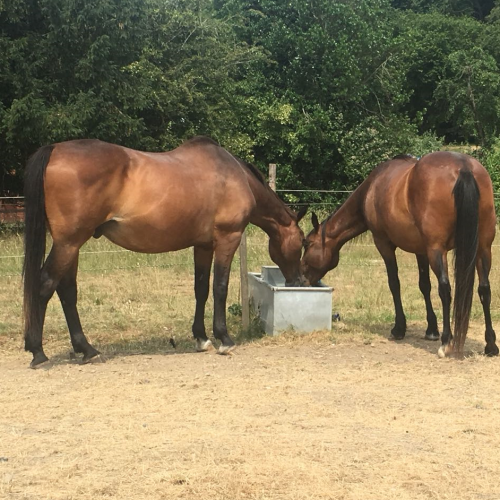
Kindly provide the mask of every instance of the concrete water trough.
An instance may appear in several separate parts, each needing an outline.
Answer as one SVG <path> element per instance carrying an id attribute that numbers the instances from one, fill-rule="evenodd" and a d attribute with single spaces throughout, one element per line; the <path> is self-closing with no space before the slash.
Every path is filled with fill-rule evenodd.
<path id="1" fill-rule="evenodd" d="M 332 323 L 332 298 L 333 288 L 323 285 L 316 287 L 286 287 L 284 277 L 277 266 L 263 266 L 260 273 L 248 273 L 249 281 L 249 296 L 251 305 L 259 316 L 265 332 L 270 335 L 275 335 L 286 330 L 292 330 L 298 332 L 311 332 L 317 330 L 331 329 Z"/>

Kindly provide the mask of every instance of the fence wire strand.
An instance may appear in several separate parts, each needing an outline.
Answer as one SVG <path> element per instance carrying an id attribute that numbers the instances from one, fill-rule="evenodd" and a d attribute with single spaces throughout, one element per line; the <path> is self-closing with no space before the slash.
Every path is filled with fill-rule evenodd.
<path id="1" fill-rule="evenodd" d="M 160 269 L 183 268 L 188 268 L 192 269 L 194 265 L 191 257 L 189 262 L 175 263 L 157 263 L 137 262 L 133 265 L 127 266 L 113 266 L 98 268 L 86 269 L 83 261 L 80 266 L 79 272 L 88 273 L 104 273 L 122 270 L 137 270 L 143 268 L 156 268 Z M 151 259 L 151 255 L 165 255 L 163 254 L 140 254 L 124 249 L 117 248 L 116 250 L 87 250 L 81 251 L 79 255 L 83 257 L 82 262 L 88 255 L 123 254 L 129 254 L 139 260 Z M 276 189 L 280 193 L 311 193 L 340 194 L 344 195 L 353 193 L 353 190 L 330 190 L 326 189 L 322 190 L 302 189 Z M 341 262 L 340 266 L 371 268 L 381 266 L 385 269 L 383 261 L 377 252 L 375 262 L 359 261 L 361 262 Z M 13 214 L 13 210 L 1 210 L 4 200 L 11 200 L 16 204 L 16 209 L 23 208 L 24 196 L 5 196 L 0 198 L 0 213 Z M 336 207 L 338 204 L 334 202 L 304 202 L 300 201 L 295 203 L 291 202 L 287 203 L 287 205 L 296 207 L 301 206 L 329 206 Z M 0 277 L 19 277 L 21 273 L 20 265 L 17 263 L 4 272 L 0 271 Z M 372 244 L 352 242 L 347 244 L 345 248 L 370 248 L 376 251 L 376 247 Z M 17 254 L 13 255 L 0 255 L 0 262 L 5 262 L 9 260 L 19 261 L 24 258 L 24 254 Z M 258 248 L 267 247 L 269 243 L 253 242 L 249 239 L 249 244 L 248 253 L 252 254 L 252 248 Z M 404 264 L 400 264 L 399 269 L 414 269 L 415 266 Z M 233 266 L 239 263 L 239 258 L 236 253 L 233 263 Z M 495 198 L 500 198 L 500 192 L 494 192 Z M 19 267 L 18 272 L 12 272 L 12 267 Z M 493 247 L 498 247 L 500 244 L 494 244 Z M 249 263 L 253 263 L 251 258 L 249 258 Z"/>

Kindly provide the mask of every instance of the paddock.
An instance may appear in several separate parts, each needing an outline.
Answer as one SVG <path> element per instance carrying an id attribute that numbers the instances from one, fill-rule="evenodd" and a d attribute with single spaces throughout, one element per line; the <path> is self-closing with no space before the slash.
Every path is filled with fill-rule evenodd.
<path id="1" fill-rule="evenodd" d="M 324 279 L 334 286 L 333 308 L 342 317 L 330 331 L 303 335 L 288 333 L 276 338 L 259 336 L 258 332 L 238 333 L 239 317 L 231 316 L 230 327 L 239 345 L 232 356 L 195 352 L 190 332 L 194 303 L 190 252 L 171 254 L 165 257 L 115 253 L 104 241 L 95 242 L 83 252 L 79 279 L 82 322 L 89 336 L 107 358 L 106 362 L 84 365 L 69 357 L 70 342 L 60 305 L 52 300 L 47 316 L 46 349 L 51 361 L 38 370 L 28 370 L 29 353 L 23 353 L 20 320 L 21 290 L 19 277 L 2 258 L 0 345 L 0 497 L 10 499 L 51 500 L 152 499 L 247 500 L 362 499 L 500 499 L 498 435 L 500 362 L 480 355 L 485 340 L 481 307 L 475 295 L 471 326 L 465 346 L 464 361 L 437 358 L 438 343 L 425 341 L 425 308 L 418 289 L 418 271 L 413 256 L 399 256 L 403 300 L 408 316 L 407 338 L 397 343 L 388 339 L 393 320 L 392 301 L 386 280 L 384 265 L 367 237 L 346 245 L 338 268 Z M 258 232 L 249 233 L 250 271 L 265 263 L 265 238 Z M 499 252 L 494 246 L 492 280 L 493 323 L 498 327 L 500 299 Z M 229 306 L 238 302 L 238 269 L 235 261 L 228 301 Z M 18 242 L 10 239 L 0 241 L 1 256 L 16 255 Z M 433 301 L 437 287 L 433 281 Z"/>

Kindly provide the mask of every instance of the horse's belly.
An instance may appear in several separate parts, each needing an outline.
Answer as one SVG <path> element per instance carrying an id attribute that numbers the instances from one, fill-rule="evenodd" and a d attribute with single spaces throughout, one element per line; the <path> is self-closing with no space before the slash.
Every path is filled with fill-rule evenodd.
<path id="1" fill-rule="evenodd" d="M 195 237 L 188 228 L 176 227 L 165 228 L 160 225 L 156 225 L 142 221 L 125 221 L 113 219 L 102 225 L 99 232 L 112 242 L 126 249 L 137 252 L 146 253 L 159 253 L 179 250 L 193 246 L 209 243 L 211 240 L 211 235 L 209 231 L 200 230 Z"/>
<path id="2" fill-rule="evenodd" d="M 408 224 L 394 225 L 387 231 L 388 237 L 395 246 L 407 252 L 417 254 L 426 254 L 426 248 L 421 234 L 417 227 L 413 224 L 409 223 Z"/>

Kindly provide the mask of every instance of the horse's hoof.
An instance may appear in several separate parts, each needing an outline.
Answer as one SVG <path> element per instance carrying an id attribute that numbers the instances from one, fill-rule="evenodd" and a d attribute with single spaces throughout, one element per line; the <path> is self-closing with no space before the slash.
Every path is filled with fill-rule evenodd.
<path id="1" fill-rule="evenodd" d="M 84 356 L 82 360 L 82 364 L 90 364 L 105 363 L 105 359 L 98 351 L 97 353 L 91 356 Z"/>
<path id="2" fill-rule="evenodd" d="M 33 356 L 33 360 L 30 364 L 30 368 L 34 369 L 38 368 L 43 364 L 49 361 L 46 355 L 42 352 L 39 352 Z"/>
<path id="3" fill-rule="evenodd" d="M 400 340 L 404 339 L 406 332 L 406 324 L 401 325 L 395 324 L 393 328 L 391 330 L 391 336 L 392 336 L 394 340 Z"/>
<path id="4" fill-rule="evenodd" d="M 234 345 L 220 345 L 218 350 L 218 354 L 223 355 L 230 355 L 232 352 L 236 347 L 236 345 L 232 344 Z"/>
<path id="5" fill-rule="evenodd" d="M 212 348 L 213 346 L 211 340 L 207 339 L 206 340 L 200 339 L 196 339 L 196 348 L 197 352 L 205 352 Z"/>
<path id="6" fill-rule="evenodd" d="M 441 345 L 438 351 L 438 357 L 440 358 L 444 358 L 452 355 L 452 346 L 449 344 L 444 344 L 442 345 Z"/>
<path id="7" fill-rule="evenodd" d="M 487 345 L 486 344 L 485 351 L 485 355 L 491 357 L 500 355 L 499 354 L 499 348 L 498 348 L 495 343 L 492 347 L 490 347 Z"/>
<path id="8" fill-rule="evenodd" d="M 392 331 L 391 332 L 391 336 L 393 340 L 403 340 L 405 337 L 405 332 L 401 333 L 402 332 L 395 332 L 394 330 Z"/>
<path id="9" fill-rule="evenodd" d="M 433 332 L 426 332 L 425 337 L 426 340 L 432 341 L 436 341 L 440 339 L 440 337 L 439 333 Z"/>

